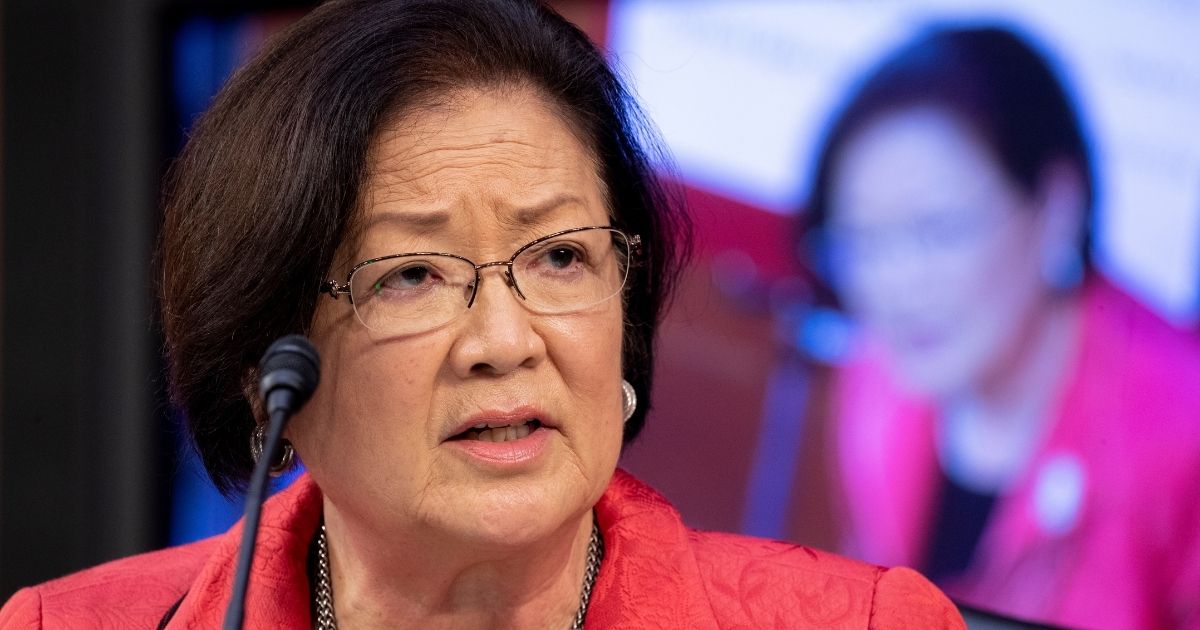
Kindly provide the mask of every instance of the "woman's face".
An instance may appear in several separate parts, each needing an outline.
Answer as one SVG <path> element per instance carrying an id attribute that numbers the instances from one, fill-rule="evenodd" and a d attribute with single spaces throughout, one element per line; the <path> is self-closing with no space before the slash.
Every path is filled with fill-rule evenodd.
<path id="1" fill-rule="evenodd" d="M 348 300 L 322 298 L 315 316 L 313 338 L 322 358 L 322 381 L 313 399 L 288 428 L 289 436 L 329 503 L 345 517 L 382 531 L 400 531 L 497 546 L 529 544 L 583 516 L 596 503 L 615 469 L 622 437 L 621 391 L 622 305 L 619 296 L 570 315 L 538 315 L 527 309 L 504 279 L 504 267 L 485 267 L 473 306 L 449 323 L 424 333 L 396 336 L 370 330 L 357 319 Z M 334 276 L 341 281 L 355 262 L 397 253 L 445 251 L 481 263 L 509 259 L 521 245 L 558 230 L 610 223 L 594 158 L 538 94 L 515 89 L 460 93 L 445 106 L 412 114 L 385 128 L 372 149 L 360 239 L 342 255 Z M 468 429 L 481 424 L 502 428 L 472 434 Z"/>
<path id="2" fill-rule="evenodd" d="M 1040 301 L 1047 295 L 1041 272 L 1043 227 L 1030 199 L 1009 181 L 984 142 L 956 118 L 932 107 L 916 107 L 882 115 L 851 137 L 834 163 L 830 220 L 831 259 L 835 281 L 849 310 L 883 343 L 899 380 L 919 393 L 937 397 L 954 395 L 981 385 L 998 373 L 1027 335 Z"/>

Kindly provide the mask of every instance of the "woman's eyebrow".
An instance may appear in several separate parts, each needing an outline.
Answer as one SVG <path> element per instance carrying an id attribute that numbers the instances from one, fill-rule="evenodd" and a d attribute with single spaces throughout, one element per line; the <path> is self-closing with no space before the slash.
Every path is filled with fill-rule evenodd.
<path id="1" fill-rule="evenodd" d="M 537 225 L 546 222 L 547 216 L 562 207 L 568 205 L 587 205 L 581 197 L 571 193 L 560 193 L 536 204 L 520 207 L 513 207 L 510 211 L 510 222 L 519 226 Z"/>
<path id="2" fill-rule="evenodd" d="M 450 212 L 441 210 L 429 212 L 385 211 L 374 213 L 366 222 L 363 228 L 369 228 L 377 224 L 386 222 L 398 224 L 405 227 L 414 228 L 419 231 L 431 231 L 444 226 L 450 222 Z"/>

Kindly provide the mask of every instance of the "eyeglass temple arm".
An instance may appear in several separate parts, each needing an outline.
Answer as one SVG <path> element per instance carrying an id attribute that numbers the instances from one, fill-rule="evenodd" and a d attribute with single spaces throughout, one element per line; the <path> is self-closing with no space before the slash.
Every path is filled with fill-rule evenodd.
<path id="1" fill-rule="evenodd" d="M 641 235 L 634 235 L 628 236 L 629 244 L 631 252 L 641 254 L 641 248 L 642 242 Z"/>
<path id="2" fill-rule="evenodd" d="M 321 291 L 327 294 L 334 299 L 339 299 L 339 294 L 348 294 L 350 291 L 350 286 L 349 282 L 342 284 L 334 280 L 328 280 L 321 286 Z"/>

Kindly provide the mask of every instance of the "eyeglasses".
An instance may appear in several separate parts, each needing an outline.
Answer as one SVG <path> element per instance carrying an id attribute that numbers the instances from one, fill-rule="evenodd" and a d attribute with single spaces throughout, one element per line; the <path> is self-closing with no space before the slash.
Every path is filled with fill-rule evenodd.
<path id="1" fill-rule="evenodd" d="M 621 292 L 627 281 L 630 262 L 640 252 L 641 238 L 607 226 L 587 226 L 560 231 L 539 238 L 517 249 L 510 259 L 479 264 L 456 254 L 432 252 L 395 254 L 363 261 L 353 266 L 344 283 L 328 280 L 321 289 L 335 299 L 346 293 L 359 320 L 369 329 L 391 335 L 410 335 L 431 330 L 451 321 L 471 307 L 475 301 L 483 268 L 504 267 L 505 282 L 531 311 L 540 314 L 563 314 L 582 310 L 607 300 Z"/>
<path id="2" fill-rule="evenodd" d="M 946 256 L 954 256 L 975 248 L 982 239 L 994 234 L 1000 224 L 1016 213 L 1011 210 L 972 210 L 957 212 L 943 212 L 884 227 L 863 228 L 831 225 L 826 230 L 826 237 L 834 262 L 842 266 L 867 267 L 890 264 L 898 258 L 916 258 L 944 263 Z"/>

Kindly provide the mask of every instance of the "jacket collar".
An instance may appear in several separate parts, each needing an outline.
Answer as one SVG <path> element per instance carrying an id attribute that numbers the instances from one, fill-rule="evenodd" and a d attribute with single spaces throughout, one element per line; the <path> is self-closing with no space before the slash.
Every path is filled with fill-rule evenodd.
<path id="1" fill-rule="evenodd" d="M 244 628 L 310 627 L 310 592 L 306 568 L 309 545 L 315 535 L 322 508 L 321 493 L 308 475 L 304 474 L 264 504 L 247 593 Z M 243 521 L 239 520 L 231 529 L 218 537 L 214 551 L 197 576 L 166 628 L 172 630 L 187 628 L 217 628 L 221 626 L 231 595 L 238 549 L 242 538 Z"/>
<path id="2" fill-rule="evenodd" d="M 594 510 L 606 545 L 604 559 L 594 588 L 587 619 L 588 627 L 621 628 L 664 627 L 717 628 L 717 621 L 708 601 L 688 533 L 678 513 L 661 495 L 619 468 Z M 309 549 L 323 510 L 320 490 L 306 473 L 264 504 L 248 592 L 244 628 L 311 627 L 307 561 Z M 166 628 L 171 629 L 220 627 L 229 601 L 242 529 L 241 520 L 217 540 L 214 553 L 204 565 Z"/>
<path id="3" fill-rule="evenodd" d="M 718 627 L 691 544 L 690 534 L 676 510 L 659 493 L 619 468 L 596 507 L 596 515 L 604 538 L 605 554 L 589 607 L 587 626 L 604 628 L 643 628 L 648 627 L 705 629 Z"/>

